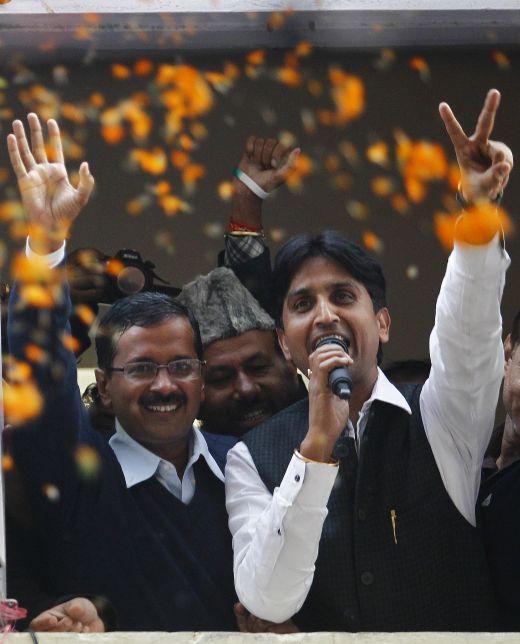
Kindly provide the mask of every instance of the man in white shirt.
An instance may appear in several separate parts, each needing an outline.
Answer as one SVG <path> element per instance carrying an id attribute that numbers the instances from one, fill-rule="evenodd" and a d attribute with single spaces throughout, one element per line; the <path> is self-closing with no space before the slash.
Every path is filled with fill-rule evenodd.
<path id="1" fill-rule="evenodd" d="M 226 497 L 233 539 L 235 584 L 240 601 L 257 617 L 276 622 L 292 617 L 303 630 L 485 630 L 493 627 L 494 608 L 481 545 L 476 534 L 474 506 L 478 489 L 482 458 L 491 432 L 503 361 L 500 302 L 508 259 L 496 236 L 480 247 L 456 242 L 437 304 L 436 323 L 430 341 L 432 372 L 424 387 L 394 388 L 378 368 L 379 347 L 389 339 L 390 317 L 386 306 L 384 277 L 378 263 L 336 233 L 290 239 L 276 258 L 274 278 L 279 317 L 279 336 L 284 355 L 310 376 L 308 401 L 301 401 L 255 429 L 229 452 L 226 470 Z M 439 109 L 453 143 L 462 173 L 462 200 L 496 199 L 508 180 L 513 158 L 507 146 L 489 140 L 500 96 L 496 90 L 489 91 L 474 134 L 468 138 L 445 103 Z M 329 386 L 329 373 L 337 368 L 348 367 L 354 387 L 349 401 L 334 395 Z M 349 344 L 348 355 L 336 340 Z"/>

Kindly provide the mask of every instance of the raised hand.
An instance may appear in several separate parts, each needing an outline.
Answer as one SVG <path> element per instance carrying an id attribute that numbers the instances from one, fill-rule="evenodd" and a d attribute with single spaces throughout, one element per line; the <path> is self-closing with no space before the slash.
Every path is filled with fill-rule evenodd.
<path id="1" fill-rule="evenodd" d="M 251 135 L 247 140 L 244 153 L 237 167 L 244 172 L 252 179 L 266 192 L 270 192 L 284 183 L 288 173 L 293 166 L 297 157 L 301 153 L 299 148 L 290 149 L 284 146 L 276 139 L 269 138 L 265 139 Z M 257 196 L 242 182 L 235 178 L 233 182 L 234 188 L 234 194 L 231 211 L 231 218 L 250 226 L 254 229 L 262 228 L 262 200 Z"/>
<path id="2" fill-rule="evenodd" d="M 54 163 L 48 160 L 41 126 L 37 114 L 31 113 L 27 115 L 30 131 L 31 146 L 29 146 L 22 122 L 16 119 L 13 123 L 13 133 L 8 135 L 7 141 L 10 160 L 17 179 L 29 226 L 39 231 L 39 236 L 31 239 L 31 244 L 35 250 L 39 251 L 38 245 L 42 246 L 43 252 L 49 252 L 58 248 L 66 236 L 71 225 L 87 202 L 94 185 L 94 179 L 86 162 L 81 163 L 79 174 L 79 184 L 76 189 L 70 183 L 65 165 L 60 133 L 58 125 L 52 118 L 47 123 L 49 142 L 55 157 Z"/>
<path id="3" fill-rule="evenodd" d="M 265 139 L 251 135 L 247 140 L 245 150 L 238 167 L 255 181 L 265 192 L 270 192 L 283 184 L 288 173 L 300 152 L 300 148 L 288 148 L 284 146 L 276 139 L 271 138 Z M 237 190 L 242 190 L 242 186 L 248 190 L 250 190 L 240 182 L 241 186 L 235 186 Z"/>
<path id="4" fill-rule="evenodd" d="M 500 93 L 495 89 L 490 89 L 487 95 L 476 125 L 475 131 L 471 136 L 467 136 L 447 103 L 440 103 L 439 111 L 454 147 L 461 173 L 461 191 L 465 199 L 471 202 L 481 199 L 495 199 L 507 185 L 510 173 L 513 167 L 513 156 L 511 150 L 503 143 L 490 140 L 495 118 L 500 101 Z"/>

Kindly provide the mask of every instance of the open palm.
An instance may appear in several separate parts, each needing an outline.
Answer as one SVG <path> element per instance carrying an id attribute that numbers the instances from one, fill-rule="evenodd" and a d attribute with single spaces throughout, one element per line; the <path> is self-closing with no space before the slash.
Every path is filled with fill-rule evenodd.
<path id="1" fill-rule="evenodd" d="M 58 236 L 65 237 L 70 226 L 88 201 L 94 184 L 94 180 L 85 161 L 80 167 L 78 188 L 74 188 L 70 183 L 64 161 L 60 133 L 57 123 L 52 119 L 48 121 L 49 143 L 54 154 L 55 162 L 49 162 L 38 117 L 34 114 L 28 114 L 31 140 L 31 147 L 29 147 L 22 122 L 17 120 L 13 122 L 13 134 L 8 135 L 8 150 L 12 166 L 17 178 L 20 193 L 29 225 L 38 227 L 51 237 Z"/>

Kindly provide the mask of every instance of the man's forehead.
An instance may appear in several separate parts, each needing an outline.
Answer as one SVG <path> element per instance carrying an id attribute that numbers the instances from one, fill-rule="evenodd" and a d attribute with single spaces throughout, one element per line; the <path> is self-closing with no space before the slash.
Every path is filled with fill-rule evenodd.
<path id="1" fill-rule="evenodd" d="M 187 346 L 192 348 L 195 352 L 195 335 L 192 327 L 188 319 L 182 316 L 174 316 L 156 324 L 149 326 L 142 326 L 134 325 L 123 331 L 115 334 L 113 340 L 117 353 L 122 350 L 132 353 L 140 353 L 143 348 L 155 345 L 158 349 L 164 347 L 170 349 L 173 345 L 177 344 L 185 350 Z"/>
<path id="2" fill-rule="evenodd" d="M 311 264 L 310 261 L 304 262 L 294 274 L 290 283 L 286 298 L 292 295 L 296 292 L 325 287 L 331 289 L 342 286 L 351 286 L 357 288 L 364 288 L 363 284 L 338 263 L 324 258 L 318 258 L 325 261 L 318 261 Z"/>
<path id="3" fill-rule="evenodd" d="M 333 274 L 324 272 L 310 273 L 301 273 L 293 278 L 289 287 L 286 297 L 293 297 L 302 293 L 310 293 L 316 290 L 321 289 L 332 291 L 339 288 L 343 288 L 347 287 L 357 289 L 366 290 L 365 286 L 357 279 L 345 271 L 339 272 Z"/>
<path id="4" fill-rule="evenodd" d="M 276 336 L 275 331 L 265 330 L 252 330 L 245 333 L 229 338 L 212 342 L 205 350 L 204 357 L 209 367 L 216 364 L 220 365 L 227 364 L 237 364 L 253 358 L 259 354 L 274 354 L 276 345 Z"/>

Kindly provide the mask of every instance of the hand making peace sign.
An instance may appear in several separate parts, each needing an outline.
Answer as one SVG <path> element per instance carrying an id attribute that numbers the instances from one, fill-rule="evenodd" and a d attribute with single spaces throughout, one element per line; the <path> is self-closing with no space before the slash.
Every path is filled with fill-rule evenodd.
<path id="1" fill-rule="evenodd" d="M 513 167 L 513 156 L 511 150 L 504 143 L 493 141 L 489 139 L 493 129 L 495 117 L 500 101 L 500 93 L 495 89 L 490 89 L 487 95 L 474 132 L 470 137 L 466 135 L 447 103 L 441 103 L 438 108 L 454 147 L 461 173 L 461 191 L 465 199 L 471 202 L 480 199 L 495 199 L 507 185 L 510 173 Z"/>

